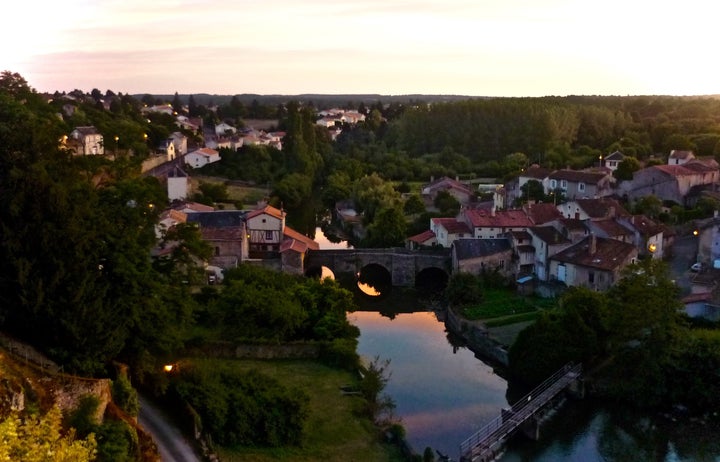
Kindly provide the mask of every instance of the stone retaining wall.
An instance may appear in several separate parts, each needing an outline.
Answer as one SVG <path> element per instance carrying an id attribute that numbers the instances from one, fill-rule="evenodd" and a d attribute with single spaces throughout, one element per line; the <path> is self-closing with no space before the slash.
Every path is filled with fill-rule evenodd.
<path id="1" fill-rule="evenodd" d="M 447 316 L 445 322 L 447 329 L 464 339 L 470 350 L 480 356 L 497 363 L 502 366 L 507 367 L 509 363 L 507 350 L 500 344 L 491 338 L 486 328 L 479 321 L 469 321 L 457 315 L 451 307 L 446 308 Z"/>

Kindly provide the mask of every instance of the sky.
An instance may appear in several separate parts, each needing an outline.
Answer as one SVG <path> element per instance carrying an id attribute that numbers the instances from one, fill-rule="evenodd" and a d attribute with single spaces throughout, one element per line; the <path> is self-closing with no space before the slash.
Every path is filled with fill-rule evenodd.
<path id="1" fill-rule="evenodd" d="M 697 95 L 720 94 L 720 59 L 716 56 L 720 37 L 720 4 L 711 0 L 607 0 L 603 1 L 563 0 L 79 0 L 17 0 L 3 6 L 4 25 L 0 30 L 0 69 L 20 73 L 36 91 L 109 90 L 134 94 L 244 94 L 437 94 L 477 96 L 620 95 Z"/>

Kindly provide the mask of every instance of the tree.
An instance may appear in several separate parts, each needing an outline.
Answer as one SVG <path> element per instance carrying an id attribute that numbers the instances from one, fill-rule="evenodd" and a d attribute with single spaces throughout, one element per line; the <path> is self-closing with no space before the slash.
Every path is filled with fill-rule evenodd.
<path id="1" fill-rule="evenodd" d="M 479 303 L 483 300 L 482 287 L 482 281 L 478 276 L 465 272 L 454 272 L 449 279 L 448 284 L 444 292 L 444 297 L 448 303 L 454 306 L 459 306 Z"/>
<path id="2" fill-rule="evenodd" d="M 455 216 L 459 211 L 461 206 L 458 200 L 447 191 L 441 189 L 437 194 L 434 200 L 434 205 L 439 209 L 440 213 L 446 216 Z"/>
<path id="3" fill-rule="evenodd" d="M 639 170 L 641 166 L 638 160 L 633 157 L 626 157 L 618 164 L 618 168 L 612 173 L 614 177 L 619 180 L 628 180 L 628 181 L 633 179 L 633 173 Z"/>
<path id="4" fill-rule="evenodd" d="M 403 208 L 405 213 L 409 215 L 424 213 L 426 210 L 425 205 L 419 194 L 411 194 L 406 198 Z"/>
<path id="5" fill-rule="evenodd" d="M 0 460 L 32 461 L 79 462 L 87 462 L 95 460 L 96 449 L 97 445 L 93 434 L 89 434 L 86 439 L 76 439 L 74 429 L 67 432 L 62 432 L 62 414 L 58 408 L 52 408 L 49 412 L 38 418 L 26 417 L 22 420 L 18 414 L 12 414 L 0 423 Z"/>
<path id="6" fill-rule="evenodd" d="M 407 223 L 402 209 L 398 205 L 381 208 L 376 214 L 373 221 L 367 227 L 367 234 L 366 239 L 362 242 L 369 247 L 387 247 L 402 246 L 406 235 Z"/>
<path id="7" fill-rule="evenodd" d="M 389 369 L 390 359 L 382 361 L 379 356 L 375 356 L 364 370 L 364 375 L 360 385 L 360 390 L 367 403 L 367 411 L 369 416 L 377 423 L 386 423 L 392 420 L 392 413 L 396 406 L 395 402 L 388 395 L 382 394 L 390 378 L 391 374 Z"/>

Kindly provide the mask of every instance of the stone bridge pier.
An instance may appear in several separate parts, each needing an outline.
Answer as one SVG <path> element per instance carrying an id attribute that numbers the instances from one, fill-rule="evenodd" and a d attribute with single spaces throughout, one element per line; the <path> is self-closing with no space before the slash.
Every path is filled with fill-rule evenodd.
<path id="1" fill-rule="evenodd" d="M 378 265 L 386 269 L 391 276 L 392 285 L 398 287 L 415 287 L 418 274 L 428 270 L 441 270 L 447 277 L 451 272 L 451 260 L 450 249 L 411 250 L 402 248 L 387 248 L 383 249 L 351 249 L 311 250 L 305 258 L 303 272 L 307 273 L 312 270 L 327 266 L 336 275 L 351 273 L 357 274 L 368 265 Z"/>

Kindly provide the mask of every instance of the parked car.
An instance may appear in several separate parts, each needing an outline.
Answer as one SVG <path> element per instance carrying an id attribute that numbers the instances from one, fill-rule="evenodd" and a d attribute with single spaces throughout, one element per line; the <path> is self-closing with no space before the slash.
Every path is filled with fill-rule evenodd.
<path id="1" fill-rule="evenodd" d="M 703 267 L 702 263 L 698 262 L 696 263 L 695 263 L 690 267 L 690 271 L 696 272 L 700 272 L 701 271 Z"/>

